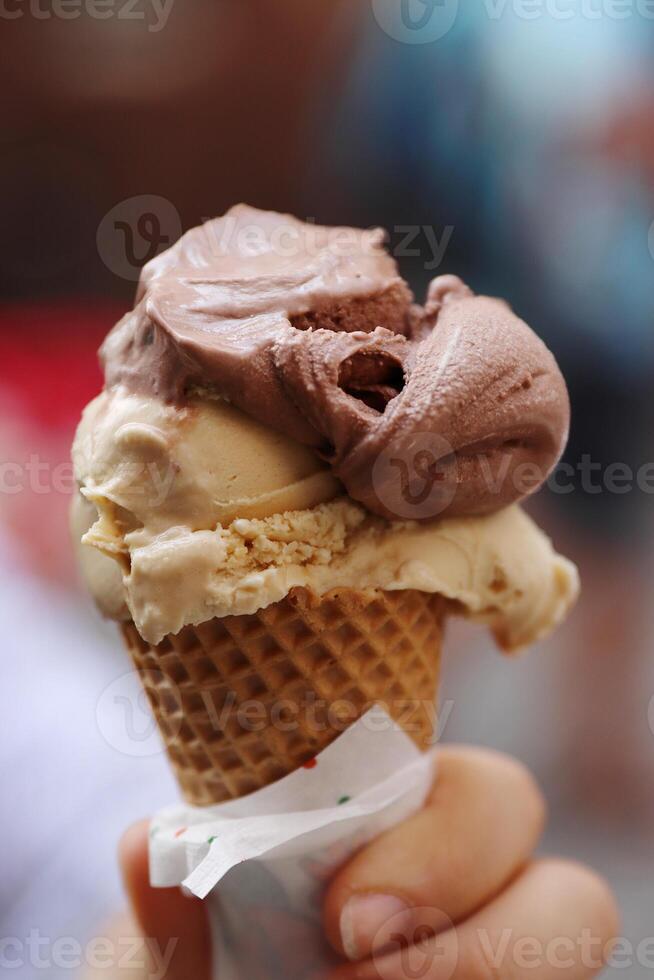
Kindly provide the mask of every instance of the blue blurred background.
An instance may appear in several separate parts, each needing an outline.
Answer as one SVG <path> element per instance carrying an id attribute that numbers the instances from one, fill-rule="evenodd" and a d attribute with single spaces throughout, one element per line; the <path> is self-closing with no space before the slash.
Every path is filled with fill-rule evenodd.
<path id="1" fill-rule="evenodd" d="M 654 13 L 645 2 L 488 0 L 474 5 L 448 0 L 310 0 L 137 0 L 109 0 L 100 16 L 92 0 L 62 6 L 18 0 L 2 9 L 0 204 L 0 571 L 4 653 L 0 668 L 5 737 L 0 746 L 6 788 L 0 807 L 5 847 L 0 885 L 1 937 L 74 936 L 83 944 L 122 902 L 113 849 L 124 825 L 176 797 L 157 739 L 144 738 L 142 752 L 128 751 L 106 694 L 129 669 L 111 625 L 101 623 L 77 584 L 65 525 L 72 480 L 67 452 L 82 405 L 101 387 L 94 351 L 104 333 L 130 304 L 140 263 L 187 228 L 241 200 L 323 222 L 386 226 L 397 261 L 420 297 L 432 275 L 456 271 L 477 290 L 504 296 L 551 346 L 569 380 L 574 422 L 558 493 L 548 489 L 529 505 L 562 550 L 579 562 L 584 599 L 560 634 L 517 662 L 499 659 L 488 636 L 461 623 L 451 628 L 444 690 L 444 738 L 489 744 L 517 755 L 532 767 L 551 801 L 551 822 L 542 848 L 589 860 L 608 877 L 621 898 L 632 955 L 611 972 L 630 979 L 650 976 L 654 967 L 637 945 L 654 934 L 654 700 L 652 565 L 654 302 Z M 26 955 L 16 977 L 44 975 Z M 71 976 L 71 970 L 50 965 L 48 976 Z M 139 700 L 143 733 L 150 723 Z"/>

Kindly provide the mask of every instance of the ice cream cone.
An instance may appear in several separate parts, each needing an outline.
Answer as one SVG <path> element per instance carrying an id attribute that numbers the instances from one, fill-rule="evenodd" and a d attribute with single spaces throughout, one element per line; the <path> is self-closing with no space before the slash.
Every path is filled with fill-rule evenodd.
<path id="1" fill-rule="evenodd" d="M 188 626 L 155 645 L 143 640 L 133 623 L 124 623 L 122 632 L 151 704 L 182 792 L 188 802 L 201 807 L 248 794 L 311 762 L 313 758 L 374 703 L 381 704 L 422 749 L 433 737 L 444 617 L 448 603 L 442 596 L 417 591 L 335 590 L 322 597 L 298 587 L 284 599 L 253 614 L 215 618 L 197 626 Z"/>
<path id="2" fill-rule="evenodd" d="M 420 307 L 383 245 L 384 232 L 325 227 L 241 205 L 189 232 L 143 268 L 134 309 L 111 330 L 100 350 L 105 390 L 84 410 L 72 451 L 79 492 L 73 506 L 74 537 L 80 544 L 84 575 L 102 612 L 120 621 L 186 799 L 201 806 L 243 796 L 305 765 L 376 702 L 423 748 L 435 726 L 434 708 L 444 617 L 454 611 L 489 626 L 502 650 L 513 651 L 541 638 L 560 622 L 579 591 L 577 574 L 516 504 L 543 483 L 563 451 L 569 422 L 569 402 L 563 378 L 550 351 L 504 302 L 476 295 L 456 276 L 438 276 Z"/>

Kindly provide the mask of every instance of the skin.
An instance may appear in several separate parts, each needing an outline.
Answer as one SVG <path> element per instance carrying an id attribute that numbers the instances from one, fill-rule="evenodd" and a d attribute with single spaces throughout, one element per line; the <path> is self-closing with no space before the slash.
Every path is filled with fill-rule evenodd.
<path id="1" fill-rule="evenodd" d="M 470 748 L 454 747 L 441 750 L 439 775 L 424 809 L 359 852 L 331 881 L 324 901 L 324 929 L 330 943 L 343 958 L 343 965 L 323 976 L 331 980 L 402 980 L 413 975 L 428 980 L 579 980 L 599 973 L 619 928 L 618 912 L 608 885 L 592 871 L 568 860 L 532 857 L 544 825 L 545 809 L 542 797 L 530 774 L 513 759 L 494 753 Z M 116 926 L 116 935 L 152 936 L 163 949 L 172 937 L 178 937 L 166 980 L 209 980 L 209 937 L 203 904 L 175 889 L 153 890 L 147 882 L 147 825 L 144 820 L 127 831 L 120 844 L 120 860 L 132 916 Z M 369 929 L 360 900 L 380 894 L 404 901 L 409 910 Z M 418 944 L 403 952 L 396 941 L 386 945 L 392 932 Z M 124 980 L 143 980 L 147 973 L 121 970 L 114 974 Z M 591 941 L 586 947 L 578 942 L 586 929 Z"/>

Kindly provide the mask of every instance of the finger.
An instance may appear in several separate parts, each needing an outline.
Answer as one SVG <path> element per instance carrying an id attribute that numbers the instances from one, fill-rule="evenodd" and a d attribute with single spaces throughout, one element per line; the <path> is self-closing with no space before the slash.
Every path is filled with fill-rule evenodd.
<path id="1" fill-rule="evenodd" d="M 106 962 L 102 955 L 97 957 L 92 949 L 86 958 L 88 962 L 84 964 L 79 980 L 143 980 L 154 980 L 154 976 L 162 977 L 162 971 L 157 968 L 157 958 L 151 952 L 144 940 L 142 932 L 132 916 L 126 913 L 104 924 L 100 933 L 102 946 L 106 943 L 109 949 L 116 951 L 113 964 Z"/>
<path id="2" fill-rule="evenodd" d="M 506 976 L 516 980 L 586 980 L 604 967 L 619 926 L 618 915 L 613 898 L 605 882 L 588 869 L 568 862 L 551 860 L 536 862 L 528 867 L 503 894 L 460 926 L 428 938 L 405 936 L 408 940 L 419 939 L 412 947 L 402 949 L 399 935 L 394 952 L 376 956 L 364 963 L 348 965 L 334 972 L 329 980 L 406 980 L 417 977 L 423 980 L 491 980 Z"/>
<path id="3" fill-rule="evenodd" d="M 530 856 L 544 824 L 544 800 L 530 775 L 518 762 L 496 753 L 463 748 L 449 748 L 440 752 L 438 776 L 427 805 L 421 812 L 379 837 L 340 871 L 328 890 L 325 903 L 325 931 L 337 951 L 352 960 L 367 958 L 390 916 L 403 916 L 407 930 L 423 925 L 442 928 L 439 916 L 429 916 L 429 908 L 440 909 L 448 921 L 460 921 L 489 900 L 518 872 Z"/>
<path id="4" fill-rule="evenodd" d="M 132 826 L 124 835 L 119 846 L 119 860 L 127 893 L 134 916 L 148 942 L 148 948 L 152 956 L 159 959 L 159 966 L 169 963 L 165 976 L 170 980 L 185 980 L 190 977 L 206 980 L 210 977 L 211 949 L 209 928 L 205 908 L 199 899 L 186 897 L 179 888 L 154 889 L 150 886 L 148 862 L 148 821 L 142 821 Z"/>

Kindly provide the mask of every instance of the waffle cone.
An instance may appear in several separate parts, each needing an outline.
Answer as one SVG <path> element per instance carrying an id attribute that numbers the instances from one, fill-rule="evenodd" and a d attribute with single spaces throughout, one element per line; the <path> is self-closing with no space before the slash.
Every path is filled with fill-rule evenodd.
<path id="1" fill-rule="evenodd" d="M 299 587 L 282 600 L 251 615 L 230 616 L 187 627 L 152 646 L 143 640 L 132 622 L 122 625 L 124 637 L 154 712 L 183 795 L 189 803 L 200 806 L 214 804 L 255 791 L 306 764 L 374 703 L 381 704 L 422 749 L 430 743 L 435 722 L 434 704 L 439 678 L 442 631 L 447 602 L 442 597 L 416 591 L 336 590 L 321 597 Z"/>

